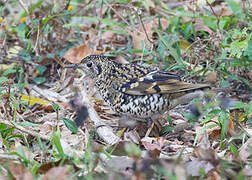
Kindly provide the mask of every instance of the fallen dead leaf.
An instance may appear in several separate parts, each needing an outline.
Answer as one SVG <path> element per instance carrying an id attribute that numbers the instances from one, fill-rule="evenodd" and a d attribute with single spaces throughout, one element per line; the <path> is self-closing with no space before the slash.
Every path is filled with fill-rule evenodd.
<path id="1" fill-rule="evenodd" d="M 213 164 L 218 164 L 218 158 L 217 154 L 214 149 L 211 148 L 211 144 L 209 140 L 209 136 L 206 130 L 205 130 L 203 134 L 203 136 L 199 142 L 198 145 L 199 146 L 195 148 L 195 153 L 197 157 L 201 160 L 208 161 L 212 163 Z"/>
<path id="2" fill-rule="evenodd" d="M 108 31 L 104 32 L 101 36 L 101 39 L 103 39 L 105 43 L 111 42 L 112 41 L 114 36 L 115 36 L 115 33 L 110 31 Z"/>
<path id="3" fill-rule="evenodd" d="M 206 130 L 209 137 L 209 139 L 213 141 L 218 139 L 220 135 L 221 131 L 221 128 L 218 126 L 216 126 L 212 128 L 209 128 Z M 206 126 L 215 125 L 218 123 L 218 117 L 214 117 L 211 121 L 206 124 Z M 200 126 L 198 126 L 194 129 L 196 130 L 196 134 L 198 134 L 201 130 L 204 127 Z M 198 139 L 198 142 L 200 142 L 203 137 L 203 133 L 201 134 L 200 135 Z"/>
<path id="4" fill-rule="evenodd" d="M 47 121 L 40 126 L 39 127 L 41 135 L 42 134 L 47 135 L 51 135 L 53 130 L 53 126 L 52 122 Z"/>
<path id="5" fill-rule="evenodd" d="M 224 17 L 231 16 L 233 13 L 230 11 L 226 9 L 228 8 L 221 8 L 220 10 L 216 11 L 215 10 L 216 15 Z"/>
<path id="6" fill-rule="evenodd" d="M 244 162 L 248 161 L 249 156 L 251 156 L 251 148 L 250 148 L 252 145 L 252 138 L 249 138 L 246 143 L 241 146 L 239 150 L 239 155 L 242 161 L 243 160 Z"/>
<path id="7" fill-rule="evenodd" d="M 77 47 L 70 49 L 65 53 L 64 57 L 68 62 L 73 63 L 80 63 L 82 59 L 89 55 L 94 54 L 102 54 L 103 52 L 92 49 L 89 47 L 87 46 L 89 45 L 83 44 L 85 45 L 81 45 Z"/>
<path id="8" fill-rule="evenodd" d="M 133 159 L 126 156 L 113 156 L 113 157 L 108 159 L 108 158 L 103 155 L 101 157 L 106 165 L 105 168 L 109 170 L 116 171 L 114 172 L 119 172 L 126 176 L 131 176 L 133 172 L 134 159 L 133 161 Z"/>
<path id="9" fill-rule="evenodd" d="M 151 42 L 147 39 L 152 39 L 153 31 L 154 28 L 158 28 L 159 22 L 159 21 L 157 18 L 146 23 L 144 23 L 144 27 L 141 24 L 137 29 L 137 31 L 130 32 L 131 35 L 133 39 L 133 48 L 136 49 L 142 49 L 142 45 L 143 41 L 147 47 L 149 47 L 151 46 Z M 169 24 L 167 20 L 163 18 L 161 18 L 160 21 L 161 24 L 163 29 L 165 29 L 167 28 Z M 136 54 L 140 55 L 143 53 L 137 53 Z M 146 31 L 146 34 L 144 30 L 144 28 Z M 148 38 L 147 37 L 148 35 Z"/>
<path id="10" fill-rule="evenodd" d="M 241 171 L 243 172 L 245 176 L 250 176 L 251 178 L 252 174 L 252 169 L 250 165 L 246 165 L 244 169 Z"/>
<path id="11" fill-rule="evenodd" d="M 13 162 L 9 162 L 8 168 L 10 172 L 16 180 L 33 180 L 33 177 L 31 172 L 30 172 L 26 169 L 25 168 L 22 164 L 15 163 Z"/>
<path id="12" fill-rule="evenodd" d="M 152 151 L 156 149 L 158 150 L 162 150 L 163 146 L 164 146 L 164 142 L 165 138 L 163 137 L 157 138 L 145 137 L 141 139 L 141 141 L 146 150 Z"/>
<path id="13" fill-rule="evenodd" d="M 70 178 L 69 168 L 70 168 L 69 166 L 65 166 L 63 167 L 55 167 L 51 169 L 46 173 L 42 179 L 43 180 L 50 180 L 54 179 L 59 180 L 74 179 L 72 178 Z"/>
<path id="14" fill-rule="evenodd" d="M 217 72 L 215 71 L 211 71 L 213 72 L 209 72 L 206 77 L 206 81 L 210 82 L 211 83 L 216 83 L 217 81 Z"/>
<path id="15" fill-rule="evenodd" d="M 126 132 L 124 134 L 124 140 L 132 142 L 136 144 L 139 144 L 140 140 L 140 137 L 137 131 L 135 130 L 130 130 L 132 131 Z"/>
<path id="16" fill-rule="evenodd" d="M 193 160 L 186 163 L 186 165 L 187 173 L 192 176 L 200 176 L 200 169 L 203 169 L 205 173 L 207 173 L 213 169 L 214 169 L 214 167 L 210 162 L 206 161 L 202 161 L 197 158 L 194 158 Z"/>
<path id="17" fill-rule="evenodd" d="M 122 64 L 126 64 L 129 63 L 125 58 L 121 56 L 118 56 L 117 55 L 116 60 Z"/>
<path id="18" fill-rule="evenodd" d="M 210 35 L 214 33 L 213 32 L 207 25 L 205 25 L 201 19 L 196 19 L 194 25 L 196 32 L 200 31 L 201 30 L 209 33 Z"/>

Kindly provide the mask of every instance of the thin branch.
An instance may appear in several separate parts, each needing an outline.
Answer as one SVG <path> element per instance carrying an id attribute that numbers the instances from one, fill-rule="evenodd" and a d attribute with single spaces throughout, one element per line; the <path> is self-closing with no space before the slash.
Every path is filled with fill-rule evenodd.
<path id="1" fill-rule="evenodd" d="M 27 8 L 22 0 L 19 0 L 19 2 L 20 4 L 27 14 L 28 16 L 29 14 L 29 12 Z"/>
<path id="2" fill-rule="evenodd" d="M 146 29 L 142 20 L 142 18 L 138 12 L 133 8 L 133 9 L 139 18 L 140 20 L 140 22 L 142 26 L 148 41 L 153 44 L 155 43 L 151 40 L 150 39 L 147 33 Z"/>
<path id="3" fill-rule="evenodd" d="M 113 133 L 113 131 L 112 127 L 109 126 L 102 122 L 99 116 L 95 110 L 92 103 L 90 102 L 88 97 L 89 97 L 85 88 L 84 86 L 83 88 L 82 82 L 78 82 L 78 80 L 75 80 L 76 85 L 77 85 L 81 92 L 82 99 L 82 103 L 87 107 L 89 116 L 91 121 L 93 121 L 97 132 L 100 138 L 101 137 L 104 141 L 104 142 L 110 145 L 113 145 L 119 142 L 120 140 L 120 138 Z"/>
<path id="4" fill-rule="evenodd" d="M 48 140 L 50 140 L 50 136 L 40 134 L 40 133 L 34 131 L 29 129 L 26 127 L 21 126 L 15 123 L 16 124 L 10 123 L 12 122 L 7 120 L 1 119 L 0 118 L 0 123 L 6 124 L 7 125 L 11 127 L 13 127 L 20 131 L 31 135 L 35 137 L 40 137 L 42 139 L 50 141 Z"/>

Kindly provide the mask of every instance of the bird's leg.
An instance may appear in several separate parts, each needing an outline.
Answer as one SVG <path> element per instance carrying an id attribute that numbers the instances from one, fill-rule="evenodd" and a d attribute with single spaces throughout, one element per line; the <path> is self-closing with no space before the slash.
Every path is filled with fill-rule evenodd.
<path id="1" fill-rule="evenodd" d="M 153 121 L 151 117 L 150 117 L 146 119 L 147 123 L 147 127 L 150 128 L 154 121 Z"/>
<path id="2" fill-rule="evenodd" d="M 145 137 L 148 137 L 152 130 L 155 124 L 153 120 L 149 117 L 148 119 L 147 117 L 147 123 L 148 129 L 145 135 Z"/>

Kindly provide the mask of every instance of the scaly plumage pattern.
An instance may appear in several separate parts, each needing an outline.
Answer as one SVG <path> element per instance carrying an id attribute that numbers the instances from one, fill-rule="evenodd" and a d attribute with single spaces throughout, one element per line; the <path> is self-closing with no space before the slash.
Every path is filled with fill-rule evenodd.
<path id="1" fill-rule="evenodd" d="M 110 59 L 109 57 L 97 55 L 90 55 L 82 60 L 80 64 L 72 64 L 64 66 L 66 67 L 77 67 L 81 69 L 95 81 L 95 84 L 100 94 L 104 100 L 116 113 L 140 119 L 150 118 L 163 112 L 171 108 L 171 101 L 193 91 L 201 89 L 209 88 L 209 84 L 196 84 L 187 82 L 181 79 L 178 75 L 163 71 L 158 70 L 154 68 L 141 66 L 136 64 L 121 64 Z"/>

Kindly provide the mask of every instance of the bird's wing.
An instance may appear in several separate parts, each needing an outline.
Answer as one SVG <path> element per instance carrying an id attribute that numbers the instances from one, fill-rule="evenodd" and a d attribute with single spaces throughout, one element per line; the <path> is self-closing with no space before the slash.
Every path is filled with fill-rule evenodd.
<path id="1" fill-rule="evenodd" d="M 156 70 L 158 71 L 153 71 L 139 78 L 134 78 L 126 81 L 120 84 L 117 84 L 118 90 L 125 93 L 133 95 L 140 95 L 153 94 L 160 93 L 158 94 L 174 93 L 188 91 L 197 89 L 210 88 L 210 85 L 206 84 L 195 84 L 183 81 L 179 76 L 174 74 L 163 71 L 160 71 Z"/>

